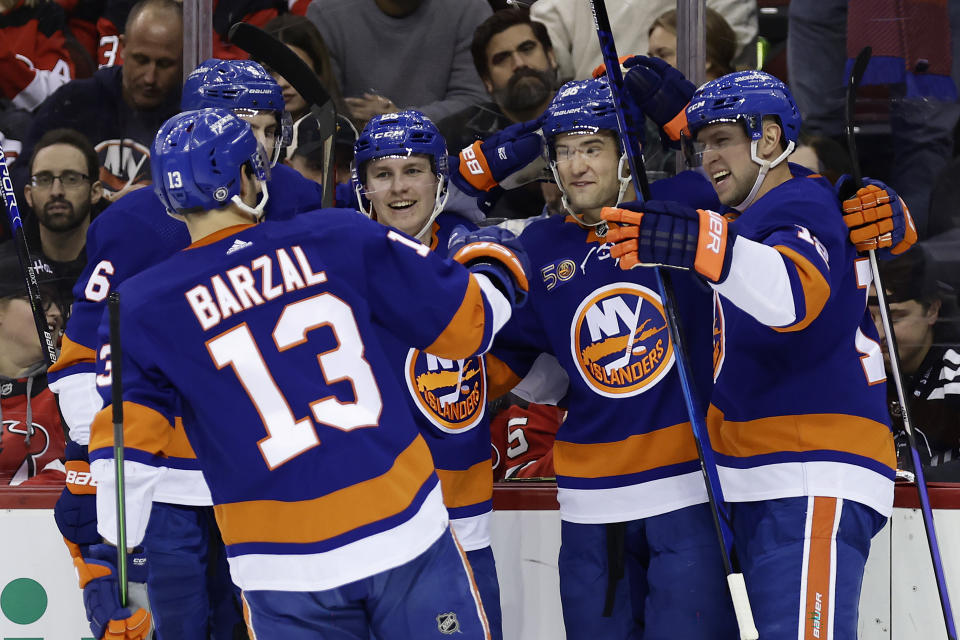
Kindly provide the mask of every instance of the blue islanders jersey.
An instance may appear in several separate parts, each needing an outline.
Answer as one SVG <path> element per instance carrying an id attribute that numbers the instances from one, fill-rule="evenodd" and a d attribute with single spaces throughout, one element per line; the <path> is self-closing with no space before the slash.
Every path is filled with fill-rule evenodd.
<path id="1" fill-rule="evenodd" d="M 579 523 L 613 523 L 652 516 L 707 501 L 690 420 L 682 397 L 674 350 L 653 269 L 644 267 L 622 272 L 609 250 L 611 245 L 569 217 L 552 216 L 532 222 L 519 236 L 531 259 L 530 298 L 498 336 L 492 353 L 518 377 L 525 375 L 540 352 L 552 353 L 569 375 L 568 415 L 555 436 L 554 461 L 562 520 Z M 684 320 L 685 340 L 705 416 L 711 384 L 711 337 L 712 291 L 692 275 L 675 270 L 672 274 L 679 316 Z M 689 173 L 652 184 L 656 198 L 680 200 L 691 193 L 689 186 L 707 182 L 701 176 Z M 711 190 L 699 190 L 709 196 L 690 203 L 705 208 L 717 204 Z"/>
<path id="2" fill-rule="evenodd" d="M 425 551 L 447 528 L 447 517 L 430 452 L 410 413 L 408 394 L 382 346 L 386 332 L 407 344 L 455 361 L 485 351 L 510 314 L 510 305 L 489 280 L 433 253 L 428 248 L 353 211 L 323 210 L 284 222 L 234 226 L 211 235 L 120 285 L 129 541 L 138 542 L 145 528 L 152 484 L 167 470 L 156 466 L 172 439 L 174 418 L 178 411 L 209 486 L 235 584 L 245 590 L 327 590 L 399 566 Z M 105 514 L 113 498 L 111 417 L 109 407 L 98 413 L 91 428 L 91 471 L 98 482 L 99 531 L 109 538 L 113 535 Z M 110 385 L 103 346 L 98 352 L 99 384 Z M 107 319 L 103 319 L 100 344 L 107 345 Z"/>
<path id="3" fill-rule="evenodd" d="M 487 389 L 486 358 L 478 355 L 458 360 L 442 358 L 405 344 L 390 350 L 396 361 L 412 403 L 412 413 L 432 454 L 452 526 L 462 547 L 468 552 L 490 546 L 490 522 L 492 511 L 493 478 L 489 421 L 486 411 Z M 441 213 L 434 222 L 430 240 L 431 249 L 445 256 L 451 231 L 458 225 L 473 231 L 477 225 L 455 214 Z"/>
<path id="4" fill-rule="evenodd" d="M 740 237 L 777 249 L 787 269 L 789 287 L 777 287 L 793 296 L 778 306 L 796 308 L 791 322 L 771 327 L 735 304 L 724 293 L 725 284 L 718 286 L 715 310 L 715 353 L 716 381 L 708 421 L 727 501 L 748 501 L 803 496 L 827 496 L 856 500 L 888 516 L 892 508 L 895 456 L 885 401 L 884 368 L 877 332 L 866 307 L 871 275 L 868 259 L 858 256 L 849 240 L 834 191 L 827 181 L 791 164 L 795 177 L 767 192 L 732 223 Z M 748 286 L 756 287 L 761 266 L 746 264 Z M 762 293 L 767 300 L 777 296 L 773 288 Z M 740 247 L 734 244 L 734 262 Z"/>
<path id="5" fill-rule="evenodd" d="M 109 207 L 91 223 L 87 234 L 86 249 L 88 262 L 74 289 L 73 312 L 67 325 L 59 358 L 49 371 L 50 386 L 59 396 L 61 410 L 70 428 L 70 439 L 83 445 L 88 444 L 90 420 L 101 405 L 94 381 L 95 353 L 98 340 L 97 332 L 110 291 L 128 278 L 160 262 L 190 244 L 186 225 L 168 215 L 153 190 L 148 187 L 131 192 Z M 172 470 L 156 493 L 157 501 L 179 504 L 209 505 L 210 498 L 195 460 L 195 455 L 180 428 L 176 445 L 169 448 L 166 462 Z M 271 196 L 265 209 L 266 220 L 287 220 L 297 213 L 319 209 L 321 205 L 321 192 L 319 186 L 288 167 L 280 165 L 273 168 L 269 185 Z"/>

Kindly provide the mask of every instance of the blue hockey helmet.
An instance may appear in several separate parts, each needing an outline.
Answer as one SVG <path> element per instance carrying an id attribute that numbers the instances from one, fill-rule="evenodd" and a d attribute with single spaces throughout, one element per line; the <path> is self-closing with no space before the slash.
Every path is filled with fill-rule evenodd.
<path id="1" fill-rule="evenodd" d="M 409 157 L 416 154 L 428 155 L 438 180 L 433 211 L 418 234 L 418 238 L 428 231 L 433 221 L 444 207 L 448 193 L 447 188 L 449 173 L 446 141 L 433 122 L 418 110 L 405 110 L 399 112 L 376 115 L 367 124 L 354 143 L 354 154 L 352 177 L 361 210 L 367 215 L 372 217 L 374 212 L 364 194 L 366 187 L 366 164 L 373 160 L 386 157 Z"/>
<path id="2" fill-rule="evenodd" d="M 547 142 L 548 151 L 553 154 L 553 140 L 557 135 L 570 132 L 593 133 L 602 130 L 609 130 L 615 134 L 619 129 L 615 107 L 607 77 L 569 82 L 562 86 L 546 110 L 542 130 Z"/>
<path id="3" fill-rule="evenodd" d="M 231 201 L 259 219 L 268 197 L 266 183 L 269 178 L 269 164 L 264 152 L 249 124 L 229 110 L 217 108 L 208 108 L 200 110 L 186 111 L 171 118 L 162 125 L 153 143 L 151 153 L 151 166 L 154 190 L 169 213 L 178 214 L 221 208 Z M 256 207 L 249 207 L 240 200 L 241 171 L 244 164 L 250 166 L 261 185 L 262 198 Z"/>
<path id="4" fill-rule="evenodd" d="M 742 121 L 751 140 L 759 140 L 762 136 L 762 121 L 764 116 L 774 116 L 778 118 L 785 140 L 796 144 L 802 123 L 800 112 L 787 86 L 772 75 L 759 71 L 741 71 L 725 75 L 701 86 L 694 94 L 686 111 L 688 126 L 694 138 L 703 127 L 713 123 Z"/>
<path id="5" fill-rule="evenodd" d="M 228 60 L 209 58 L 191 72 L 184 84 L 180 108 L 184 111 L 215 107 L 234 110 L 265 111 L 276 112 L 278 119 L 278 134 L 270 164 L 275 164 L 282 148 L 289 145 L 292 135 L 292 126 L 290 115 L 285 112 L 285 103 L 280 85 L 259 63 L 249 60 Z"/>
<path id="6" fill-rule="evenodd" d="M 434 170 L 444 181 L 449 176 L 447 151 L 445 139 L 431 120 L 419 111 L 413 110 L 406 110 L 398 112 L 376 115 L 368 122 L 354 144 L 354 157 L 355 177 L 361 185 L 365 180 L 363 168 L 368 161 L 384 157 L 406 157 L 416 154 L 424 154 L 430 156 Z"/>

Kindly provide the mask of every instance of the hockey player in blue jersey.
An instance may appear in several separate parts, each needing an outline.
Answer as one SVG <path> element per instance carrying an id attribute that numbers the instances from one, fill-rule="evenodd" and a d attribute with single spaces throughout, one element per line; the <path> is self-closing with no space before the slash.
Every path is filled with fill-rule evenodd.
<path id="1" fill-rule="evenodd" d="M 285 221 L 254 224 L 262 214 L 268 165 L 249 125 L 225 109 L 206 109 L 176 115 L 161 128 L 153 147 L 154 186 L 168 210 L 183 218 L 193 241 L 189 248 L 120 285 L 123 354 L 128 544 L 137 544 L 143 536 L 153 490 L 165 471 L 151 464 L 173 438 L 175 416 L 182 411 L 183 424 L 209 486 L 234 581 L 243 591 L 251 637 L 297 640 L 320 637 L 440 638 L 450 634 L 477 639 L 491 637 L 466 558 L 452 537 L 430 453 L 411 416 L 407 395 L 382 345 L 393 339 L 451 360 L 483 353 L 526 293 L 525 257 L 515 241 L 465 244 L 453 256 L 468 266 L 441 257 L 405 235 L 346 210 L 324 210 Z M 112 434 L 109 407 L 93 418 L 90 442 L 91 469 L 98 486 L 99 532 L 113 542 L 116 534 L 109 521 L 114 497 Z M 110 367 L 109 355 L 100 349 L 98 372 Z M 101 391 L 109 399 L 109 376 L 100 376 Z M 101 324 L 101 346 L 107 338 L 106 321 Z M 407 300 L 431 301 L 410 307 Z"/>
<path id="2" fill-rule="evenodd" d="M 59 359 L 50 372 L 51 388 L 57 392 L 61 410 L 70 428 L 67 487 L 55 509 L 56 520 L 79 567 L 89 554 L 89 547 L 101 541 L 96 529 L 94 488 L 88 482 L 87 447 L 90 421 L 102 404 L 93 380 L 97 330 L 109 292 L 127 278 L 185 248 L 190 242 L 184 225 L 168 216 L 153 189 L 140 189 L 115 202 L 92 223 L 87 236 L 88 264 L 73 293 L 76 298 Z M 168 448 L 167 472 L 155 495 L 155 504 L 147 534 L 145 559 L 150 563 L 147 572 L 140 563 L 131 575 L 142 580 L 146 576 L 154 621 L 160 640 L 178 639 L 234 638 L 234 628 L 243 626 L 239 602 L 230 583 L 222 544 L 213 519 L 209 492 L 181 428 L 177 447 Z M 181 102 L 185 110 L 211 105 L 236 108 L 243 118 L 249 119 L 263 145 L 276 151 L 284 140 L 283 100 L 280 85 L 255 62 L 209 59 L 188 77 Z M 268 187 L 276 195 L 266 204 L 266 219 L 287 219 L 298 213 L 321 207 L 321 193 L 317 185 L 284 166 L 275 166 Z M 92 583 L 84 588 L 94 636 L 101 638 L 110 619 L 121 620 L 128 617 L 131 628 L 143 628 L 143 617 L 133 606 L 129 613 L 120 608 L 113 591 Z M 113 596 L 114 603 L 98 601 Z"/>
<path id="3" fill-rule="evenodd" d="M 604 237 L 608 226 L 600 219 L 601 208 L 634 196 L 616 132 L 618 122 L 606 78 L 564 84 L 547 110 L 542 125 L 551 167 L 562 192 L 566 214 L 533 220 L 519 236 L 531 259 L 530 299 L 501 332 L 491 353 L 506 365 L 490 388 L 508 388 L 526 374 L 540 353 L 553 354 L 569 375 L 568 415 L 556 434 L 554 457 L 561 517 L 560 592 L 567 639 L 576 640 L 603 638 L 612 640 L 677 638 L 726 640 L 736 635 L 736 625 L 725 581 L 692 433 L 681 392 L 673 348 L 652 270 L 620 271 Z M 655 192 L 702 206 L 718 205 L 709 183 L 701 176 L 689 173 L 653 184 Z M 674 278 L 679 308 L 692 317 L 710 317 L 712 306 L 710 292 L 692 277 Z M 700 390 L 707 392 L 711 383 L 711 327 L 701 326 L 687 332 Z"/>
<path id="4" fill-rule="evenodd" d="M 454 533 L 468 557 L 481 594 L 494 639 L 502 638 L 499 590 L 493 553 L 490 546 L 493 482 L 489 417 L 487 413 L 487 359 L 482 355 L 460 360 L 443 359 L 401 343 L 385 343 L 385 348 L 408 391 L 413 415 L 433 455 Z M 374 220 L 412 236 L 434 251 L 445 252 L 454 228 L 475 229 L 476 225 L 454 213 L 442 212 L 449 184 L 446 142 L 433 123 L 419 111 L 404 111 L 373 117 L 355 142 L 354 181 L 362 210 Z M 486 233 L 499 233 L 494 227 Z"/>
<path id="5" fill-rule="evenodd" d="M 728 217 L 675 202 L 649 201 L 603 212 L 606 220 L 624 225 L 610 233 L 622 268 L 654 262 L 692 269 L 715 291 L 714 337 L 716 379 L 707 420 L 732 518 L 735 541 L 760 637 L 855 640 L 861 581 L 871 541 L 892 511 L 895 458 L 884 397 L 884 365 L 878 337 L 866 307 L 871 277 L 869 264 L 849 240 L 836 193 L 827 181 L 785 161 L 797 142 L 802 118 L 785 84 L 763 72 L 737 72 L 709 82 L 697 90 L 685 112 L 696 153 L 721 202 L 740 213 Z M 898 239 L 887 233 L 885 246 L 899 245 L 905 237 L 904 213 L 900 209 Z M 680 311 L 688 330 L 704 320 Z M 870 191 L 866 189 L 849 208 L 865 207 Z M 865 223 L 862 215 L 849 225 Z"/>

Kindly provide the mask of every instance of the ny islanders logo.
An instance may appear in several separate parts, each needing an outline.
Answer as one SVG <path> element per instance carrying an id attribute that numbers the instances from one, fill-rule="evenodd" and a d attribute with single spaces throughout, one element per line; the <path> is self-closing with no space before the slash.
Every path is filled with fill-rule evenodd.
<path id="1" fill-rule="evenodd" d="M 412 348 L 408 353 L 405 369 L 407 386 L 420 412 L 441 430 L 450 433 L 459 433 L 470 429 L 478 424 L 483 417 L 486 405 L 486 374 L 483 358 L 473 357 L 463 360 L 453 360 L 441 358 Z"/>
<path id="2" fill-rule="evenodd" d="M 715 292 L 714 297 L 713 338 L 713 372 L 714 382 L 718 378 L 723 365 L 725 354 L 725 322 L 722 305 L 719 294 Z"/>
<path id="3" fill-rule="evenodd" d="M 662 302 L 659 296 L 649 289 L 637 284 L 621 282 L 605 286 L 592 292 L 578 307 L 571 326 L 571 345 L 573 359 L 582 378 L 598 394 L 608 397 L 628 397 L 640 394 L 653 387 L 673 366 L 674 356 Z"/>

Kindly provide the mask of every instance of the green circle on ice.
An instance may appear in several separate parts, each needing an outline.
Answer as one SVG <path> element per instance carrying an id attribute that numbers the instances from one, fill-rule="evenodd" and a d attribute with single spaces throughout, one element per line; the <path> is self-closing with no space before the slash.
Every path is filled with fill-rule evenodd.
<path id="1" fill-rule="evenodd" d="M 0 594 L 0 609 L 9 620 L 17 624 L 25 625 L 33 623 L 40 619 L 46 611 L 48 600 L 46 592 L 41 583 L 29 578 L 18 578 L 8 583 Z"/>

